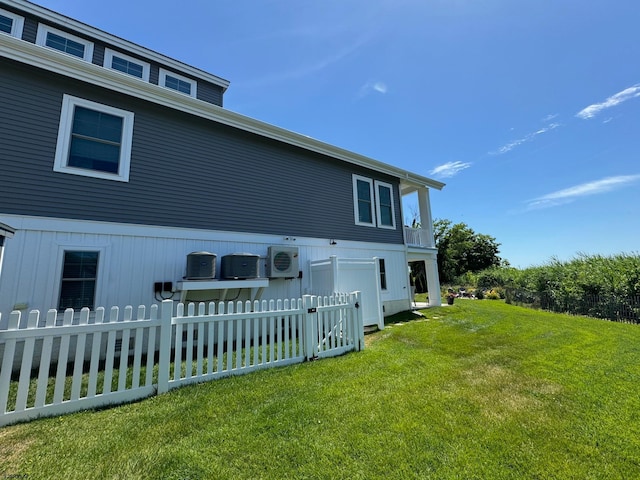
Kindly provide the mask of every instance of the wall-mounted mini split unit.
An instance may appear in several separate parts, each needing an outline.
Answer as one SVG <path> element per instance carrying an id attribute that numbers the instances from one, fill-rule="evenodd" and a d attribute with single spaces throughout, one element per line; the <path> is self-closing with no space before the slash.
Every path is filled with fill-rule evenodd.
<path id="1" fill-rule="evenodd" d="M 268 248 L 267 271 L 267 278 L 293 278 L 298 276 L 299 270 L 299 260 L 298 247 L 284 246 L 271 246 Z"/>
<path id="2" fill-rule="evenodd" d="M 187 255 L 187 263 L 185 280 L 210 280 L 215 278 L 216 264 L 216 255 L 209 252 L 201 251 L 199 252 L 193 252 Z"/>

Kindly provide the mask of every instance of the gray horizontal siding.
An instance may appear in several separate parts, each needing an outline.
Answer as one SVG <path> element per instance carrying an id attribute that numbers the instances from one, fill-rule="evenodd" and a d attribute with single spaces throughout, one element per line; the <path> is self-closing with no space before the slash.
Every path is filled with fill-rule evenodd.
<path id="1" fill-rule="evenodd" d="M 199 80 L 197 90 L 197 98 L 208 103 L 212 103 L 221 107 L 223 106 L 223 90 L 221 87 Z"/>
<path id="2" fill-rule="evenodd" d="M 167 226 L 395 243 L 403 243 L 397 180 L 318 154 L 132 98 L 8 61 L 0 58 L 0 77 L 3 87 L 0 91 L 0 122 L 5 128 L 0 129 L 0 210 L 5 213 Z M 52 172 L 62 97 L 65 93 L 136 112 L 129 183 L 110 181 Z M 389 230 L 354 225 L 352 182 L 353 172 L 394 184 L 398 229 Z"/>
<path id="3" fill-rule="evenodd" d="M 158 85 L 159 83 L 159 66 L 155 64 L 151 64 L 150 69 L 150 75 L 149 82 L 153 84 Z"/>
<path id="4" fill-rule="evenodd" d="M 27 42 L 34 43 L 36 42 L 38 22 L 37 20 L 31 17 L 25 17 L 23 28 L 22 39 Z"/>
<path id="5" fill-rule="evenodd" d="M 94 49 L 93 54 L 92 63 L 96 65 L 103 66 L 104 62 L 105 51 L 105 47 L 103 44 L 99 43 L 94 43 Z"/>

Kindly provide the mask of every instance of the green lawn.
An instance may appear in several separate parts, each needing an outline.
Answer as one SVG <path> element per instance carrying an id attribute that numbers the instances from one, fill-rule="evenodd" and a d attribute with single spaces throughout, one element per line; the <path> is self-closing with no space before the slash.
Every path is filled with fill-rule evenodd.
<path id="1" fill-rule="evenodd" d="M 385 330 L 368 336 L 366 350 L 336 358 L 260 372 L 181 389 L 140 402 L 102 411 L 68 415 L 0 429 L 0 476 L 24 478 L 221 479 L 287 478 L 324 479 L 422 478 L 447 479 L 563 479 L 640 479 L 640 326 L 552 314 L 510 306 L 498 301 L 457 300 L 454 306 L 424 310 L 424 317 L 387 325 Z"/>

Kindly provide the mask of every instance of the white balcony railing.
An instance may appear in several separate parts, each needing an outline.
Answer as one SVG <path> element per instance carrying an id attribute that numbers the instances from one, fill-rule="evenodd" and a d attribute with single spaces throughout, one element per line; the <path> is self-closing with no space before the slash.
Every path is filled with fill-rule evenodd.
<path id="1" fill-rule="evenodd" d="M 434 248 L 435 246 L 427 229 L 418 228 L 404 227 L 406 243 L 409 246 L 428 248 Z"/>

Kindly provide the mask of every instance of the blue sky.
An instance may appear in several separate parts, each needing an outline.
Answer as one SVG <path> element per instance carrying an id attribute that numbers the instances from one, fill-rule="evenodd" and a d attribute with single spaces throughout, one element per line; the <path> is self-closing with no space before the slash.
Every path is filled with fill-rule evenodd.
<path id="1" fill-rule="evenodd" d="M 356 0 L 194 0 L 187 2 L 112 0 L 105 2 L 61 0 L 40 0 L 41 5 L 232 81 L 224 100 L 226 108 L 448 183 L 444 190 L 431 192 L 433 216 L 466 223 L 477 232 L 492 235 L 501 245 L 501 256 L 519 267 L 543 264 L 553 257 L 568 261 L 579 253 L 595 254 L 638 253 L 640 240 L 640 15 L 638 0 Z M 410 199 L 405 206 L 405 218 L 415 209 Z"/>

